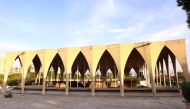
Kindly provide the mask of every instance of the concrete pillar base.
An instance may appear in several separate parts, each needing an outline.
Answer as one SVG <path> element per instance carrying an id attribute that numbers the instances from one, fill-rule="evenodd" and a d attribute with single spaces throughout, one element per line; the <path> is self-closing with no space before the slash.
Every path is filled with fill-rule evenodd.
<path id="1" fill-rule="evenodd" d="M 65 95 L 68 96 L 69 94 L 69 89 L 67 87 L 65 90 Z"/>
<path id="2" fill-rule="evenodd" d="M 24 94 L 25 80 L 25 78 L 22 78 L 21 87 L 21 94 Z"/>
<path id="3" fill-rule="evenodd" d="M 126 95 L 124 93 L 120 93 L 120 96 L 124 97 Z"/>
<path id="4" fill-rule="evenodd" d="M 45 91 L 46 83 L 46 78 L 44 78 L 43 81 L 42 91 L 42 95 L 45 95 Z"/>
<path id="5" fill-rule="evenodd" d="M 92 96 L 95 96 L 95 90 L 92 90 L 91 93 Z"/>

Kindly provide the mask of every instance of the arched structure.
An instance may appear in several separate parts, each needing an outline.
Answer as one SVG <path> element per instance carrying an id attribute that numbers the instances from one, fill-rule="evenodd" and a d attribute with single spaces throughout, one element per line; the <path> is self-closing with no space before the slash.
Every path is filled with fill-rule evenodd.
<path id="1" fill-rule="evenodd" d="M 65 79 L 65 75 L 64 73 L 65 69 L 64 64 L 59 54 L 57 53 L 54 57 L 49 67 L 48 72 L 49 76 L 47 76 L 47 80 L 49 84 L 50 85 L 56 87 L 65 87 L 65 83 L 66 83 Z M 54 79 L 52 79 L 52 73 L 54 73 Z"/>
<path id="2" fill-rule="evenodd" d="M 5 57 L 0 59 L 0 68 L 3 68 L 2 72 L 4 73 L 4 88 L 5 90 L 8 74 L 10 69 L 16 57 L 20 56 L 19 57 L 21 61 L 23 70 L 22 75 L 22 83 L 21 85 L 22 89 L 22 93 L 24 93 L 24 84 L 27 71 L 31 63 L 33 62 L 35 67 L 36 72 L 43 71 L 43 81 L 42 94 L 45 94 L 45 89 L 47 84 L 46 81 L 48 82 L 47 75 L 51 66 L 57 72 L 59 67 L 65 76 L 65 94 L 68 95 L 69 93 L 69 77 L 76 71 L 77 67 L 83 76 L 85 71 L 87 68 L 91 76 L 89 80 L 91 83 L 90 87 L 91 89 L 91 93 L 94 97 L 95 94 L 96 76 L 97 69 L 99 68 L 101 72 L 112 72 L 117 75 L 119 83 L 118 87 L 120 87 L 120 92 L 121 96 L 124 96 L 124 86 L 125 76 L 127 75 L 131 68 L 135 68 L 134 69 L 139 77 L 142 76 L 140 72 L 144 73 L 146 68 L 146 72 L 148 72 L 150 82 L 150 86 L 152 89 L 153 95 L 156 96 L 156 90 L 158 82 L 157 76 L 159 68 L 162 64 L 161 62 L 163 58 L 167 64 L 168 60 L 167 55 L 171 57 L 173 67 L 176 68 L 175 60 L 177 59 L 183 71 L 184 76 L 186 81 L 190 81 L 189 76 L 187 64 L 186 49 L 185 39 L 178 40 L 167 41 L 147 42 L 126 44 L 118 44 L 102 46 L 92 46 L 76 48 L 51 49 L 29 51 L 11 52 L 7 53 Z M 107 73 L 102 73 L 104 77 Z M 174 69 L 175 75 L 176 73 L 176 69 Z"/>
<path id="3" fill-rule="evenodd" d="M 136 48 L 133 48 L 133 49 L 130 54 L 127 60 L 124 71 L 125 75 L 125 86 L 128 87 L 149 87 L 149 81 L 150 83 L 148 76 L 149 78 L 149 73 L 144 70 L 146 70 L 144 66 L 146 66 L 145 60 L 143 59 L 142 55 L 138 52 Z M 136 76 L 131 75 L 132 72 L 131 71 L 130 73 L 131 69 L 135 69 L 134 70 L 136 74 Z"/>
<path id="4" fill-rule="evenodd" d="M 32 61 L 34 65 L 35 72 L 38 73 L 39 73 L 40 69 L 40 68 L 42 65 L 41 61 L 38 55 L 35 55 L 35 56 Z"/>
<path id="5" fill-rule="evenodd" d="M 43 80 L 42 76 L 43 74 L 44 73 L 40 72 L 41 65 L 42 67 L 41 61 L 38 55 L 39 54 L 36 54 L 33 59 L 28 68 L 26 66 L 26 69 L 28 69 L 27 72 L 25 80 L 26 79 L 24 82 L 26 84 L 23 84 L 28 86 L 29 85 L 40 85 L 42 82 L 42 78 Z"/>
<path id="6" fill-rule="evenodd" d="M 175 86 L 179 87 L 178 79 L 178 75 L 176 69 L 177 71 L 176 67 L 176 63 L 177 59 L 173 52 L 166 46 L 164 46 L 158 57 L 155 69 L 155 81 L 157 86 L 166 86 L 164 87 L 168 86 L 170 87 L 174 86 L 172 84 L 172 79 L 175 83 Z M 175 76 L 171 77 L 171 69 L 173 69 L 173 72 Z M 164 68 L 165 66 L 166 71 L 165 73 Z M 168 66 L 170 65 L 170 62 L 172 65 L 173 66 Z M 171 60 L 171 62 L 170 61 L 168 60 Z M 177 66 L 180 67 L 182 66 Z"/>
<path id="7" fill-rule="evenodd" d="M 100 59 L 97 66 L 96 71 L 96 80 L 99 80 L 97 81 L 96 82 L 96 87 L 102 88 L 105 87 L 103 88 L 107 87 L 105 88 L 113 87 L 111 83 L 115 82 L 113 83 L 118 83 L 118 79 L 117 82 L 115 81 L 117 80 L 113 81 L 112 81 L 112 80 L 117 78 L 118 74 L 118 72 L 116 64 L 113 58 L 109 52 L 107 51 L 109 50 L 105 50 Z M 115 85 L 114 87 L 117 87 L 118 87 L 118 85 L 114 84 Z M 109 82 L 109 87 L 108 85 Z"/>
<path id="8" fill-rule="evenodd" d="M 70 77 L 75 81 L 71 81 L 70 83 L 70 87 L 89 87 L 89 85 L 86 85 L 91 83 L 86 83 L 85 78 L 85 74 L 88 69 L 89 71 L 89 66 L 87 61 L 85 57 L 82 52 L 79 52 L 79 53 L 75 59 L 72 66 L 72 73 Z"/>

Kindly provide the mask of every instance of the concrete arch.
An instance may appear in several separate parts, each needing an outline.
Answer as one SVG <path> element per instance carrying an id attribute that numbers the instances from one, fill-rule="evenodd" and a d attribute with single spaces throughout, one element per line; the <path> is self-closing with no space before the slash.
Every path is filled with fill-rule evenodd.
<path id="1" fill-rule="evenodd" d="M 69 75 L 72 71 L 71 70 L 72 65 L 74 61 L 74 60 L 78 54 L 81 50 L 81 48 L 69 48 L 62 50 L 62 52 L 59 52 L 63 54 L 62 56 L 62 58 L 66 60 L 65 66 L 66 70 L 66 85 L 65 88 L 66 86 L 65 90 L 65 94 L 68 95 L 69 87 Z M 64 54 L 65 52 L 66 54 L 65 56 Z"/>
<path id="2" fill-rule="evenodd" d="M 50 49 L 42 51 L 43 54 L 38 55 L 41 56 L 39 55 L 43 56 L 43 61 L 45 62 L 42 62 L 42 67 L 43 65 L 42 69 L 43 67 L 43 84 L 42 91 L 42 95 L 45 95 L 46 79 L 49 68 L 50 65 L 54 57 L 57 53 L 58 52 L 57 49 Z"/>
<path id="3" fill-rule="evenodd" d="M 81 52 L 82 52 L 87 62 L 89 67 L 89 70 L 91 73 L 92 69 L 92 46 L 87 46 L 89 47 L 83 47 L 81 48 Z"/>
<path id="4" fill-rule="evenodd" d="M 81 50 L 80 48 L 70 48 L 68 49 L 67 50 L 67 73 L 71 73 L 72 71 L 72 66 L 74 61 Z"/>
<path id="5" fill-rule="evenodd" d="M 145 43 L 138 43 L 134 44 L 134 48 L 136 48 L 136 49 L 140 54 L 143 58 L 148 67 L 149 70 L 151 70 L 151 60 L 150 56 L 151 58 L 150 49 L 151 43 L 147 42 Z"/>
<path id="6" fill-rule="evenodd" d="M 21 66 L 22 68 L 24 63 L 24 61 L 23 63 L 24 59 L 21 60 L 22 55 L 21 57 L 19 56 L 17 56 L 13 62 L 13 63 L 18 59 Z"/>
<path id="7" fill-rule="evenodd" d="M 164 46 L 161 51 L 157 60 L 158 61 L 162 58 L 166 61 L 168 61 L 166 55 L 173 56 L 171 57 L 176 57 L 172 51 L 166 46 Z M 172 59 L 172 61 L 173 61 L 173 60 Z M 166 63 L 165 62 L 165 64 L 166 64 Z"/>
<path id="8" fill-rule="evenodd" d="M 26 51 L 25 53 L 24 51 L 23 58 L 23 68 L 22 66 L 23 70 L 22 78 L 21 89 L 22 87 L 21 92 L 22 93 L 24 93 L 25 80 L 28 70 L 29 67 L 32 62 L 33 59 L 36 54 L 36 52 L 34 51 Z"/>
<path id="9" fill-rule="evenodd" d="M 138 73 L 141 67 L 145 64 L 146 64 L 144 59 L 140 53 L 138 52 L 136 48 L 133 48 L 132 51 L 131 51 L 129 56 L 126 62 L 124 72 L 125 73 L 129 73 L 129 72 L 131 69 L 132 67 L 136 72 L 137 73 Z M 128 74 L 124 74 L 126 75 Z"/>
<path id="10" fill-rule="evenodd" d="M 77 67 L 80 69 L 78 69 L 80 72 L 82 76 L 84 72 L 85 73 L 86 70 L 89 69 L 89 66 L 87 61 L 83 53 L 80 51 L 74 61 L 71 70 L 72 68 L 72 73 L 75 73 L 77 69 Z M 85 69 L 80 68 L 82 67 Z"/>
<path id="11" fill-rule="evenodd" d="M 6 83 L 8 73 L 13 63 L 14 59 L 18 56 L 20 57 L 22 65 L 23 71 L 23 78 L 24 78 L 29 65 L 36 54 L 38 55 L 41 61 L 41 68 L 44 75 L 43 89 L 43 93 L 45 93 L 45 81 L 49 67 L 55 55 L 58 53 L 63 61 L 66 73 L 67 74 L 71 73 L 71 69 L 75 59 L 79 53 L 80 52 L 82 52 L 86 59 L 89 66 L 90 71 L 92 79 L 91 78 L 92 83 L 91 87 L 92 95 L 95 95 L 94 81 L 96 69 L 99 61 L 105 50 L 107 50 L 111 55 L 113 59 L 116 64 L 120 78 L 120 90 L 122 97 L 124 94 L 124 86 L 123 88 L 124 82 L 124 71 L 126 62 L 128 59 L 130 54 L 134 48 L 138 51 L 145 61 L 146 65 L 147 64 L 146 68 L 150 75 L 152 83 L 152 85 L 154 93 L 155 93 L 154 79 L 155 72 L 156 74 L 155 68 L 159 55 L 162 50 L 164 46 L 168 47 L 178 60 L 184 72 L 186 79 L 186 80 L 190 80 L 187 77 L 188 72 L 186 54 L 186 47 L 185 40 L 183 39 L 181 40 L 167 41 L 151 42 L 147 42 L 128 44 L 119 44 L 100 46 L 92 46 L 76 48 L 51 49 L 44 50 L 24 51 L 7 53 L 5 58 L 3 71 L 5 76 L 4 79 L 4 83 Z M 65 87 L 66 91 L 65 91 L 67 94 L 68 87 Z M 67 83 L 69 79 L 67 75 L 67 77 Z"/>
<path id="12" fill-rule="evenodd" d="M 118 69 L 115 61 L 112 56 L 109 52 L 108 50 L 105 50 L 102 55 L 97 65 L 96 70 L 100 67 L 98 66 L 101 66 L 100 70 L 102 70 L 100 71 L 106 74 L 101 74 L 104 76 L 107 74 L 104 72 L 108 72 L 106 71 L 109 69 L 113 72 L 115 73 L 117 72 L 118 74 Z M 115 68 L 109 68 L 110 67 L 116 67 L 116 72 L 113 70 Z M 103 67 L 105 69 L 102 69 L 102 65 Z M 102 63 L 105 62 L 107 63 Z M 108 61 L 110 62 L 107 62 Z"/>
<path id="13" fill-rule="evenodd" d="M 150 46 L 150 52 L 151 58 L 150 56 L 151 62 L 151 69 L 154 70 L 157 63 L 157 58 L 158 60 L 159 54 L 160 54 L 162 50 L 165 45 L 165 42 L 152 42 Z"/>
<path id="14" fill-rule="evenodd" d="M 44 65 L 44 71 L 43 69 L 44 73 L 43 71 L 44 77 L 45 78 L 46 78 L 49 68 L 50 65 L 53 59 L 57 53 L 57 50 L 55 49 L 48 49 L 50 50 L 45 50 L 45 58 L 44 56 L 45 60 L 43 67 Z"/>
<path id="15" fill-rule="evenodd" d="M 163 69 L 164 69 L 164 65 L 166 65 L 165 66 L 167 73 L 168 79 L 169 83 L 168 81 L 170 88 L 171 86 L 171 79 L 169 69 L 169 57 L 173 57 L 171 59 L 173 66 L 173 67 L 176 72 L 176 68 L 174 64 L 175 58 L 176 60 L 175 56 L 171 50 L 166 46 L 164 46 L 161 51 L 158 58 L 156 63 L 157 63 L 155 67 L 155 73 L 157 73 L 155 76 L 158 76 L 158 72 L 160 73 L 160 70 L 162 74 L 164 74 Z M 158 70 L 157 68 L 159 67 L 159 63 L 161 62 L 161 69 Z M 165 75 L 163 76 L 164 80 L 164 86 L 166 86 L 165 77 Z M 157 82 L 158 85 L 158 77 L 155 79 Z M 161 75 L 159 73 L 160 77 L 160 80 L 162 80 L 161 79 Z M 159 82 L 161 83 L 163 82 L 160 82 L 162 81 Z M 163 65 L 163 61 L 164 63 Z M 160 84 L 161 85 L 163 84 Z"/>
<path id="16" fill-rule="evenodd" d="M 65 71 L 66 73 L 67 69 L 67 49 L 58 49 L 58 51 L 57 55 L 58 53 L 64 65 Z"/>
<path id="17" fill-rule="evenodd" d="M 95 74 L 98 63 L 101 57 L 106 49 L 106 46 L 94 46 L 92 49 L 92 59 L 93 57 L 92 61 L 93 65 L 92 63 L 92 72 Z"/>
<path id="18" fill-rule="evenodd" d="M 92 55 L 91 62 L 93 63 L 90 65 L 91 69 L 91 95 L 94 96 L 95 94 L 95 76 L 96 68 L 98 64 L 98 62 L 100 59 L 100 58 L 105 50 L 106 50 L 106 46 L 92 46 L 92 53 L 91 51 Z"/>
<path id="19" fill-rule="evenodd" d="M 63 83 L 64 77 L 65 72 L 64 74 L 65 68 L 65 66 L 62 60 L 60 55 L 58 54 L 60 53 L 56 53 L 56 54 L 53 59 L 50 65 L 48 70 L 47 77 L 45 77 L 49 80 L 53 79 L 52 78 L 51 74 L 53 73 L 51 72 L 50 71 L 51 66 L 52 67 L 54 71 L 54 75 L 55 73 L 54 78 L 56 80 L 53 80 L 58 82 L 56 83 L 52 81 L 49 81 L 49 83 L 48 81 L 49 85 L 53 86 L 60 87 L 60 84 L 62 88 L 64 85 L 64 81 Z"/>
<path id="20" fill-rule="evenodd" d="M 62 73 L 63 73 L 65 69 L 65 66 L 62 60 L 60 55 L 59 54 L 58 52 L 54 57 L 49 67 L 48 72 L 50 68 L 52 65 L 55 72 L 59 71 L 58 70 L 58 68 L 59 66 Z M 56 59 L 57 59 L 57 60 L 56 61 Z M 60 60 L 59 61 L 59 59 L 60 59 Z"/>
<path id="21" fill-rule="evenodd" d="M 86 86 L 85 82 L 86 83 L 84 80 L 85 80 L 85 76 L 86 70 L 89 70 L 89 66 L 85 56 L 84 55 L 81 51 L 80 51 L 76 57 L 71 68 L 71 73 L 72 71 L 71 76 L 72 80 L 73 80 L 75 81 L 70 81 L 70 87 L 75 87 L 79 88 L 78 87 L 82 88 L 86 87 Z M 88 88 L 90 86 L 88 85 L 87 85 Z M 89 85 L 90 83 L 90 82 L 88 83 Z"/>
<path id="22" fill-rule="evenodd" d="M 34 65 L 35 69 L 35 72 L 39 72 L 40 70 L 40 66 L 41 68 L 42 64 L 40 57 L 39 58 L 38 54 L 36 54 L 33 59 L 32 61 Z"/>
<path id="23" fill-rule="evenodd" d="M 180 40 L 172 41 L 166 41 L 165 45 L 169 48 L 176 57 L 179 62 L 179 63 L 181 66 L 185 76 L 185 81 L 190 81 L 190 78 L 188 78 L 189 75 L 188 71 L 187 60 L 186 56 L 187 58 L 186 53 L 186 44 L 184 39 Z M 177 43 L 177 47 L 176 45 Z"/>
<path id="24" fill-rule="evenodd" d="M 13 65 L 13 63 L 17 57 L 20 57 L 20 61 L 22 64 L 23 65 L 22 61 L 23 63 L 23 58 L 22 60 L 24 53 L 25 52 L 11 52 L 6 54 L 5 63 L 5 64 L 4 68 L 5 66 L 4 70 L 4 74 L 3 89 L 5 90 L 8 77 L 8 74 L 10 70 Z"/>
<path id="25" fill-rule="evenodd" d="M 109 52 L 113 59 L 116 65 L 118 72 L 120 72 L 120 45 L 118 44 L 113 44 L 115 45 L 110 45 L 106 46 L 106 50 Z"/>
<path id="26" fill-rule="evenodd" d="M 23 71 L 24 75 L 23 74 L 24 78 L 26 77 L 28 70 L 28 69 L 30 65 L 33 61 L 32 61 L 36 54 L 36 52 L 34 51 L 29 51 L 25 52 L 26 53 L 22 56 L 24 56 L 23 61 L 23 67 L 24 73 Z"/>
<path id="27" fill-rule="evenodd" d="M 68 64 L 68 56 L 67 52 L 68 54 L 68 49 L 66 48 L 62 48 L 64 49 L 58 49 L 58 54 L 59 54 L 61 58 L 63 63 L 64 63 L 65 67 L 64 65 L 65 68 L 66 78 L 65 90 L 65 94 L 68 95 L 69 89 L 69 72 L 70 72 Z"/>
<path id="28" fill-rule="evenodd" d="M 124 96 L 124 70 L 126 62 L 131 52 L 134 47 L 134 44 L 120 44 L 120 72 L 121 70 L 120 75 L 120 95 L 123 96 Z"/>

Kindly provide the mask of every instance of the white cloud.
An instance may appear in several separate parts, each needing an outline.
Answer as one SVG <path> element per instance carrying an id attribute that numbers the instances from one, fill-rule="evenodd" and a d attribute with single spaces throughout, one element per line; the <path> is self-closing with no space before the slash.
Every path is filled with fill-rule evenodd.
<path id="1" fill-rule="evenodd" d="M 126 33 L 130 33 L 134 30 L 136 30 L 136 27 L 129 27 L 127 28 L 118 28 L 110 29 L 106 30 L 106 32 L 111 33 L 124 33 L 122 32 Z"/>
<path id="2" fill-rule="evenodd" d="M 30 48 L 24 45 L 17 43 L 9 41 L 0 41 L 0 48 L 6 50 L 25 50 L 30 49 Z"/>
<path id="3" fill-rule="evenodd" d="M 114 16 L 116 12 L 115 11 L 115 7 L 114 0 L 102 0 L 101 3 L 98 3 L 100 2 L 96 3 L 94 9 L 93 8 L 92 13 L 89 18 L 89 24 L 90 22 L 93 26 L 94 25 L 98 24 L 100 26 L 99 24 L 102 24 L 103 22 L 104 21 L 108 18 Z"/>
<path id="4" fill-rule="evenodd" d="M 151 41 L 165 40 L 174 39 L 181 38 L 185 38 L 185 36 L 189 33 L 187 32 L 188 30 L 186 23 L 183 24 L 174 26 L 167 28 L 164 29 L 156 33 L 154 33 L 147 36 L 150 36 L 145 39 Z"/>
<path id="5" fill-rule="evenodd" d="M 66 44 L 68 48 L 69 47 L 78 47 L 85 46 L 89 44 L 90 44 L 91 40 L 84 38 L 80 38 L 76 40 L 74 40 Z"/>
<path id="6" fill-rule="evenodd" d="M 27 46 L 22 44 L 10 41 L 4 41 L 6 40 L 2 41 L 1 39 L 0 43 L 0 47 L 1 51 L 0 56 L 4 56 L 6 52 L 14 51 L 23 50 L 28 50 L 31 48 Z"/>
<path id="7" fill-rule="evenodd" d="M 87 31 L 87 33 L 96 34 L 104 33 L 110 23 L 111 18 L 113 18 L 118 13 L 115 7 L 115 0 L 102 0 L 100 1 L 95 3 L 93 7 L 91 9 L 90 14 L 87 18 L 85 22 L 85 24 L 88 24 L 84 26 L 83 30 L 85 30 L 85 34 Z"/>

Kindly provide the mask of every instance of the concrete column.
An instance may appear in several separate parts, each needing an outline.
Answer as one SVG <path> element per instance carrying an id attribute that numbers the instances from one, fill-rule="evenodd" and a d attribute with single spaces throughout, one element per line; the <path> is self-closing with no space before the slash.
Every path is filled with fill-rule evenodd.
<path id="1" fill-rule="evenodd" d="M 146 83 L 147 87 L 148 85 L 148 80 L 147 76 L 146 67 L 147 66 L 143 65 L 143 71 L 145 75 Z"/>
<path id="2" fill-rule="evenodd" d="M 43 77 L 43 82 L 42 91 L 42 95 L 45 95 L 46 81 L 46 79 L 44 75 Z"/>
<path id="3" fill-rule="evenodd" d="M 151 76 L 150 78 L 150 72 L 148 70 L 148 66 L 146 64 L 145 67 L 146 71 L 145 69 L 147 77 L 147 83 L 150 88 L 150 80 Z"/>
<path id="4" fill-rule="evenodd" d="M 25 77 L 22 76 L 21 85 L 21 93 L 24 94 L 25 81 Z"/>
<path id="5" fill-rule="evenodd" d="M 70 73 L 69 72 L 65 72 L 66 74 L 66 80 L 65 91 L 65 95 L 67 95 L 68 97 L 69 91 L 69 75 Z"/>
<path id="6" fill-rule="evenodd" d="M 40 85 L 40 84 L 41 80 L 40 82 L 41 78 L 41 70 L 38 74 L 38 85 Z"/>
<path id="7" fill-rule="evenodd" d="M 4 92 L 6 89 L 6 87 L 8 75 L 4 75 L 3 88 Z"/>
<path id="8" fill-rule="evenodd" d="M 157 96 L 155 82 L 155 71 L 154 73 L 155 69 L 153 67 L 150 73 L 151 78 L 150 76 L 151 81 L 152 93 L 155 98 Z M 150 72 L 150 69 L 149 70 Z"/>
<path id="9" fill-rule="evenodd" d="M 5 69 L 6 67 L 6 58 L 4 61 L 3 71 L 4 75 L 3 84 L 3 91 L 7 90 L 6 89 L 6 87 L 8 76 L 8 74 Z"/>
<path id="10" fill-rule="evenodd" d="M 24 94 L 25 81 L 27 73 L 28 72 L 23 69 L 25 68 L 22 68 L 22 73 L 21 86 L 21 93 Z"/>
<path id="11" fill-rule="evenodd" d="M 161 83 L 161 78 L 159 77 L 161 77 L 160 73 L 160 69 L 159 62 L 156 64 L 157 68 L 158 80 L 159 87 Z"/>
<path id="12" fill-rule="evenodd" d="M 171 80 L 171 75 L 169 71 L 169 66 L 168 69 L 168 73 L 169 83 L 169 87 L 172 87 Z"/>
<path id="13" fill-rule="evenodd" d="M 173 66 L 175 77 L 176 81 L 176 85 L 178 89 L 179 88 L 179 84 L 178 75 L 176 71 L 176 60 L 175 56 L 171 56 L 171 58 Z"/>
<path id="14" fill-rule="evenodd" d="M 94 96 L 95 96 L 95 72 L 91 71 L 91 95 Z"/>
<path id="15" fill-rule="evenodd" d="M 169 87 L 171 87 L 171 80 L 169 67 L 169 56 L 168 54 L 165 58 L 166 68 L 168 76 Z"/>
<path id="16" fill-rule="evenodd" d="M 157 65 L 155 70 L 156 76 L 155 74 L 156 77 L 156 84 L 158 87 L 158 70 Z"/>
<path id="17" fill-rule="evenodd" d="M 163 75 L 164 85 L 166 88 L 166 84 L 164 71 L 164 67 L 163 63 L 164 65 L 164 60 L 162 60 L 161 65 L 162 73 Z"/>
<path id="18" fill-rule="evenodd" d="M 162 83 L 160 82 L 162 82 L 160 69 L 160 62 L 158 62 L 158 67 L 159 79 L 159 85 L 162 86 Z"/>
<path id="19" fill-rule="evenodd" d="M 4 81 L 3 84 L 3 90 L 6 90 L 6 87 L 7 81 Z"/>
<path id="20" fill-rule="evenodd" d="M 176 81 L 176 85 L 178 89 L 179 87 L 179 82 L 178 78 L 178 74 L 175 70 Z"/>
<path id="21" fill-rule="evenodd" d="M 124 71 L 122 70 L 120 70 L 120 95 L 123 96 L 124 96 Z M 118 73 L 119 73 L 119 72 L 118 71 Z"/>

